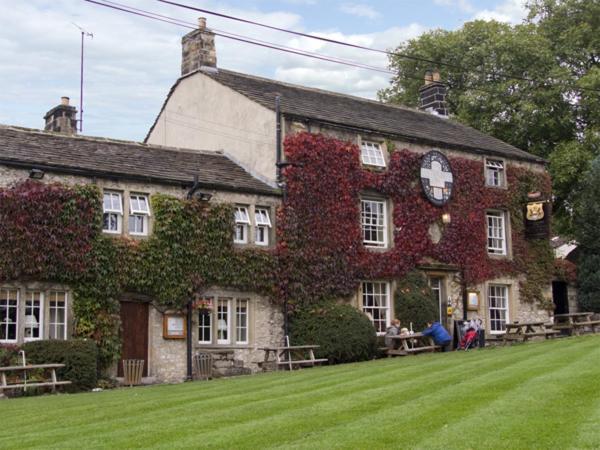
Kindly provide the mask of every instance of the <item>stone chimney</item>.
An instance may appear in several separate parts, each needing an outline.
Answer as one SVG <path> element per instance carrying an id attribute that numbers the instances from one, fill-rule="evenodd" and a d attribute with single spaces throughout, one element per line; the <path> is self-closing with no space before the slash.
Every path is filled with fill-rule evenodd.
<path id="1" fill-rule="evenodd" d="M 419 90 L 419 109 L 444 117 L 448 117 L 448 112 L 446 104 L 446 99 L 447 89 L 445 84 L 440 81 L 440 73 L 435 69 L 434 71 L 426 71 L 424 79 L 424 85 Z"/>
<path id="2" fill-rule="evenodd" d="M 44 129 L 47 131 L 51 131 L 71 135 L 77 134 L 77 109 L 73 106 L 69 106 L 69 97 L 61 97 L 61 103 L 48 111 L 44 117 L 45 123 Z"/>
<path id="3" fill-rule="evenodd" d="M 207 67 L 216 68 L 217 62 L 215 44 L 215 34 L 206 27 L 206 18 L 200 17 L 198 20 L 198 29 L 194 30 L 182 37 L 182 51 L 181 74 L 183 76 L 198 70 L 203 67 Z"/>

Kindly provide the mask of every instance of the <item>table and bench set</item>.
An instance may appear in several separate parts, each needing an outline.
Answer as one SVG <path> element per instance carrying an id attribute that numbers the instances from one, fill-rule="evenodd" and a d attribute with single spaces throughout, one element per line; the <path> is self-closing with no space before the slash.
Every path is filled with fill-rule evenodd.
<path id="1" fill-rule="evenodd" d="M 16 366 L 0 367 L 0 397 L 3 397 L 5 391 L 22 389 L 25 391 L 30 388 L 50 387 L 53 393 L 56 392 L 56 387 L 71 384 L 71 381 L 59 381 L 55 370 L 65 367 L 65 364 L 43 364 L 33 365 L 32 364 Z M 37 375 L 41 372 L 50 372 L 50 378 L 37 379 L 37 376 L 32 379 L 31 375 Z M 18 376 L 9 376 L 8 373 L 16 373 L 21 374 Z M 31 380 L 32 381 L 28 381 L 28 374 Z"/>
<path id="2" fill-rule="evenodd" d="M 588 312 L 580 313 L 558 314 L 554 316 L 554 321 L 551 323 L 541 321 L 517 322 L 510 324 L 506 324 L 506 328 L 505 332 L 496 336 L 505 344 L 514 341 L 520 341 L 525 342 L 534 337 L 545 337 L 546 339 L 566 335 L 581 335 L 588 328 L 593 332 L 600 332 L 600 320 L 593 320 L 594 313 Z"/>

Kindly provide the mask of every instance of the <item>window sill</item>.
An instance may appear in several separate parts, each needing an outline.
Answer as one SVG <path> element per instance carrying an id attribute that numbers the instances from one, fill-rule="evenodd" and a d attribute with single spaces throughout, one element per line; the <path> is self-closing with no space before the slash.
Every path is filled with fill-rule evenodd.
<path id="1" fill-rule="evenodd" d="M 509 254 L 496 254 L 488 253 L 488 257 L 491 259 L 500 260 L 511 260 L 512 258 L 513 257 Z"/>

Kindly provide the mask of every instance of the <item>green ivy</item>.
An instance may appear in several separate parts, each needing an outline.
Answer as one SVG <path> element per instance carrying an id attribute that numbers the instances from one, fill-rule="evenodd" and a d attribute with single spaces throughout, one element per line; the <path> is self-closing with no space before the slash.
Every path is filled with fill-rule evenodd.
<path id="1" fill-rule="evenodd" d="M 274 296 L 276 262 L 272 251 L 255 249 L 236 249 L 232 243 L 233 209 L 230 205 L 205 203 L 197 200 L 182 200 L 162 194 L 153 195 L 151 200 L 155 227 L 151 236 L 143 240 L 109 237 L 101 233 L 102 214 L 101 191 L 95 186 L 69 186 L 28 182 L 0 191 L 0 215 L 5 218 L 0 225 L 0 248 L 8 258 L 3 258 L 4 264 L 0 264 L 0 280 L 32 280 L 67 283 L 72 287 L 74 298 L 75 336 L 94 339 L 98 345 L 100 368 L 107 368 L 117 359 L 120 352 L 120 307 L 119 300 L 124 292 L 142 293 L 151 297 L 158 310 L 183 310 L 195 294 L 210 286 L 217 285 Z M 14 264 L 5 264 L 11 261 L 11 254 L 14 258 Z"/>

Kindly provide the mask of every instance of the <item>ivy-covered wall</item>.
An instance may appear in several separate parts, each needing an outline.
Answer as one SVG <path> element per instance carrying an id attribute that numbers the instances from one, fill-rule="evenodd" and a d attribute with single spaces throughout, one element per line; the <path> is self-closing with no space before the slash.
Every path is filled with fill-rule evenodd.
<path id="1" fill-rule="evenodd" d="M 274 297 L 275 275 L 275 259 L 272 251 L 253 249 L 237 249 L 232 244 L 233 210 L 230 205 L 205 203 L 194 200 L 182 200 L 159 194 L 151 197 L 154 225 L 153 235 L 143 240 L 109 237 L 101 233 L 102 206 L 100 189 L 92 185 L 72 186 L 27 181 L 0 191 L 0 247 L 3 257 L 0 261 L 0 281 L 42 281 L 66 283 L 72 286 L 76 336 L 93 338 L 99 345 L 101 363 L 106 367 L 118 356 L 120 348 L 119 331 L 119 299 L 124 292 L 145 293 L 153 298 L 155 307 L 161 310 L 182 310 L 194 293 L 200 293 L 204 287 L 217 285 L 255 292 Z"/>
<path id="2" fill-rule="evenodd" d="M 387 170 L 370 170 L 361 166 L 358 146 L 319 135 L 300 133 L 287 138 L 285 144 L 286 157 L 290 164 L 285 170 L 288 192 L 280 222 L 279 244 L 284 292 L 292 302 L 304 303 L 326 298 L 346 297 L 355 293 L 360 280 L 398 279 L 427 258 L 464 269 L 466 280 L 471 285 L 501 276 L 525 276 L 519 287 L 522 301 L 536 303 L 543 308 L 551 307 L 541 294 L 549 284 L 553 271 L 553 253 L 547 240 L 525 240 L 523 209 L 528 191 L 540 191 L 547 199 L 551 191 L 550 179 L 545 172 L 529 170 L 507 163 L 507 190 L 485 186 L 483 161 L 454 157 L 449 158 L 454 174 L 454 190 L 451 202 L 440 208 L 431 204 L 422 194 L 419 175 L 421 155 L 404 150 L 391 150 Z M 360 196 L 371 193 L 392 200 L 393 244 L 386 251 L 367 250 L 361 245 L 360 210 Z M 507 210 L 511 220 L 511 258 L 492 258 L 487 253 L 486 212 L 489 208 Z M 429 228 L 435 222 L 442 231 L 441 241 L 434 245 L 429 234 Z M 442 213 L 451 213 L 451 224 L 442 224 Z"/>
<path id="3" fill-rule="evenodd" d="M 285 300 L 291 305 L 315 303 L 325 299 L 348 297 L 356 293 L 360 279 L 398 279 L 427 258 L 462 268 L 470 284 L 501 276 L 524 276 L 520 288 L 522 300 L 548 307 L 542 295 L 554 271 L 552 252 L 547 240 L 526 241 L 523 234 L 523 207 L 527 192 L 538 190 L 549 196 L 550 180 L 545 173 L 531 171 L 507 164 L 508 190 L 485 187 L 483 162 L 470 159 L 450 157 L 455 179 L 453 199 L 441 209 L 432 205 L 422 196 L 419 180 L 420 155 L 404 150 L 392 150 L 388 167 L 385 171 L 371 171 L 361 167 L 358 146 L 319 135 L 301 133 L 287 138 L 285 144 L 286 157 L 291 164 L 285 169 L 288 191 L 284 205 L 277 213 L 277 250 L 238 249 L 232 243 L 233 210 L 231 205 L 183 200 L 161 194 L 152 195 L 153 235 L 143 240 L 109 237 L 101 233 L 102 206 L 100 189 L 92 185 L 70 186 L 28 181 L 0 191 L 0 281 L 42 281 L 66 283 L 72 286 L 76 336 L 92 338 L 98 342 L 101 361 L 106 368 L 119 354 L 119 299 L 124 292 L 148 294 L 158 310 L 182 310 L 191 297 L 206 287 L 215 285 L 262 294 L 278 302 Z M 393 245 L 385 251 L 368 251 L 362 245 L 360 222 L 360 196 L 364 193 L 375 193 L 390 199 L 393 206 Z M 485 210 L 499 207 L 510 212 L 512 258 L 491 258 L 487 255 Z M 431 241 L 428 230 L 436 222 L 443 232 L 438 245 Z M 444 226 L 440 217 L 446 212 L 451 214 L 452 222 Z"/>

